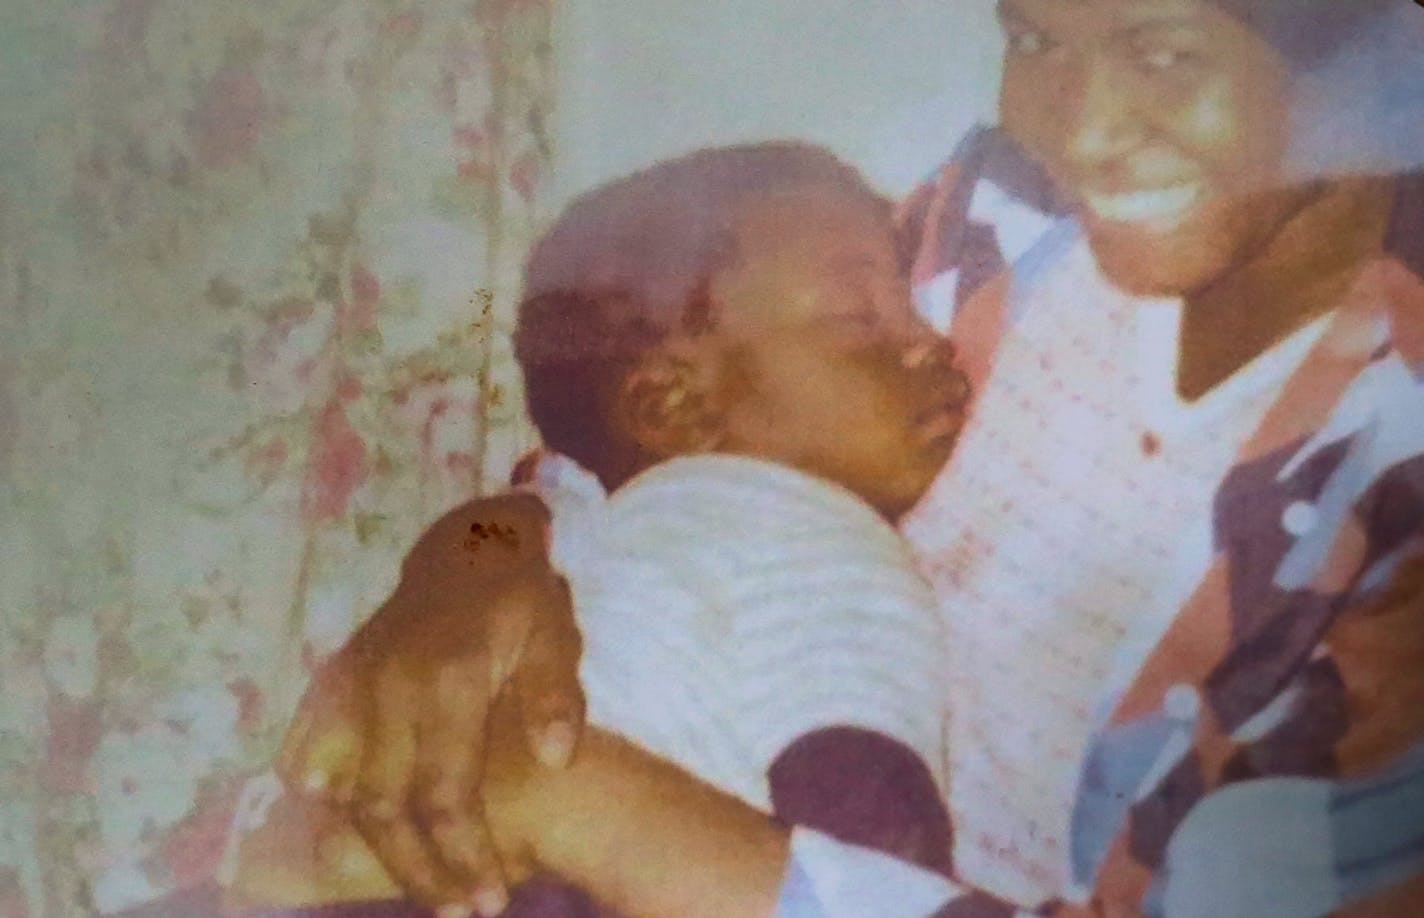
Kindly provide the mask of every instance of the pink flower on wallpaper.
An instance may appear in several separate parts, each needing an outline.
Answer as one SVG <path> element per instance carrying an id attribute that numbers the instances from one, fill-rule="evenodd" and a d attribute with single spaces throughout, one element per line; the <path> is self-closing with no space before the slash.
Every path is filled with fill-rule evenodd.
<path id="1" fill-rule="evenodd" d="M 363 265 L 358 264 L 352 267 L 350 281 L 352 296 L 352 304 L 342 312 L 342 331 L 348 333 L 357 333 L 375 330 L 377 323 L 377 308 L 381 293 L 381 285 L 376 275 Z"/>
<path id="2" fill-rule="evenodd" d="M 456 146 L 472 151 L 476 151 L 485 146 L 487 134 L 485 128 L 471 124 L 465 124 L 456 127 L 453 132 L 453 140 Z"/>
<path id="3" fill-rule="evenodd" d="M 247 359 L 246 373 L 248 377 L 255 378 L 268 375 L 274 366 L 285 358 L 288 363 L 298 359 L 287 353 L 293 346 L 294 333 L 308 323 L 316 314 L 315 304 L 308 300 L 292 298 L 281 303 L 279 308 L 266 318 L 262 332 L 255 342 Z M 324 331 L 315 341 L 297 340 L 296 347 L 306 357 L 305 351 L 319 345 L 324 336 Z M 307 335 L 298 338 L 309 338 L 313 336 Z"/>
<path id="4" fill-rule="evenodd" d="M 71 700 L 57 695 L 50 702 L 47 709 L 49 729 L 46 739 L 46 765 L 44 771 L 44 781 L 54 791 L 79 793 L 92 791 L 89 766 L 102 734 L 102 724 L 98 705 L 93 702 Z"/>
<path id="5" fill-rule="evenodd" d="M 314 525 L 339 519 L 345 515 L 351 496 L 364 481 L 368 472 L 366 444 L 350 423 L 341 402 L 333 401 L 327 405 L 318 421 L 309 459 L 303 495 L 302 518 L 307 525 Z"/>
<path id="6" fill-rule="evenodd" d="M 390 17 L 385 23 L 383 27 L 386 32 L 397 35 L 406 36 L 412 36 L 418 34 L 422 25 L 422 18 L 419 10 L 414 6 Z"/>
<path id="7" fill-rule="evenodd" d="M 511 168 L 510 175 L 510 183 L 523 200 L 532 202 L 539 177 L 539 158 L 531 153 L 527 153 L 517 159 Z"/>
<path id="8" fill-rule="evenodd" d="M 457 167 L 457 175 L 460 181 L 479 184 L 488 181 L 491 174 L 491 168 L 484 163 L 476 160 L 466 160 L 459 163 Z"/>
<path id="9" fill-rule="evenodd" d="M 238 699 L 238 718 L 237 725 L 238 731 L 245 734 L 253 732 L 261 726 L 265 710 L 264 696 L 254 680 L 250 678 L 242 678 L 228 683 L 228 690 Z"/>
<path id="10" fill-rule="evenodd" d="M 450 474 L 467 479 L 477 473 L 478 469 L 477 457 L 473 453 L 466 451 L 450 452 L 445 455 L 445 463 L 446 469 Z"/>
<path id="11" fill-rule="evenodd" d="M 141 54 L 151 20 L 158 4 L 157 0 L 119 0 L 107 9 L 104 16 L 105 36 L 108 49 L 117 55 L 130 55 Z"/>
<path id="12" fill-rule="evenodd" d="M 244 471 L 257 481 L 266 484 L 274 481 L 284 468 L 288 457 L 288 447 L 286 442 L 280 439 L 275 439 L 246 456 L 244 463 Z"/>
<path id="13" fill-rule="evenodd" d="M 421 427 L 420 440 L 423 453 L 428 456 L 434 451 L 436 433 L 441 422 L 450 409 L 450 400 L 445 397 L 436 397 L 430 404 Z"/>
<path id="14" fill-rule="evenodd" d="M 474 279 L 436 283 L 387 259 L 384 243 L 409 220 L 448 228 L 466 249 L 450 256 L 512 267 L 533 212 L 520 198 L 549 176 L 517 155 L 543 147 L 552 83 L 527 77 L 542 60 L 544 22 L 533 19 L 506 33 L 500 23 L 531 5 L 523 0 L 484 1 L 484 23 L 473 21 L 475 0 L 321 5 L 281 2 L 257 16 L 216 0 L 96 0 L 55 17 L 56 41 L 77 54 L 35 70 L 55 84 L 60 115 L 80 126 L 73 155 L 35 172 L 56 180 L 42 205 L 77 198 L 98 232 L 76 235 L 75 245 L 104 264 L 142 250 L 173 283 L 158 291 L 139 276 L 93 274 L 96 297 L 111 292 L 140 312 L 182 317 L 173 337 L 175 367 L 214 411 L 170 449 L 167 440 L 137 484 L 114 480 L 117 499 L 94 509 L 105 537 L 73 541 L 76 569 L 89 570 L 105 610 L 41 602 L 33 641 L 0 652 L 0 683 L 25 743 L 0 764 L 0 786 L 37 785 L 54 804 L 0 843 L 18 840 L 25 862 L 0 853 L 0 918 L 121 911 L 212 879 L 231 837 L 235 792 L 261 764 L 277 724 L 272 692 L 301 674 L 291 658 L 271 659 L 272 623 L 285 612 L 306 669 L 317 665 L 385 593 L 399 568 L 401 541 L 427 512 L 463 498 L 504 458 L 495 443 L 512 421 L 479 396 L 511 372 L 506 360 L 483 368 L 471 347 L 492 332 L 492 319 L 475 329 L 461 292 Z M 46 417 L 40 452 L 58 457 L 40 484 L 59 489 L 104 454 L 93 444 L 124 433 L 124 413 L 101 416 L 83 373 L 62 375 L 27 402 L 0 398 L 0 422 Z M 157 509 L 173 529 L 155 541 L 134 535 L 128 502 L 170 499 Z M 29 866 L 31 850 L 63 865 L 59 899 Z M 146 374 L 138 355 L 117 349 L 115 378 Z M 207 310 L 189 309 L 219 266 L 223 276 Z M 192 540 L 191 558 L 149 551 Z M 412 138 L 430 146 L 434 156 L 406 157 Z M 462 207 L 425 198 L 432 183 Z M 419 268 L 445 260 L 444 248 L 416 260 Z M 16 314 L 23 330 L 42 315 Z M 479 208 L 496 191 L 500 208 Z M 411 190 L 392 202 L 389 187 Z"/>
<path id="15" fill-rule="evenodd" d="M 225 67 L 213 77 L 201 95 L 196 110 L 191 113 L 188 126 L 190 136 L 196 145 L 200 160 L 206 167 L 222 167 L 241 161 L 251 154 L 260 138 L 267 109 L 267 100 L 261 83 L 252 67 Z"/>
<path id="16" fill-rule="evenodd" d="M 7 918 L 28 918 L 30 913 L 27 904 L 25 891 L 22 885 L 18 871 L 8 867 L 0 867 L 0 916 Z"/>

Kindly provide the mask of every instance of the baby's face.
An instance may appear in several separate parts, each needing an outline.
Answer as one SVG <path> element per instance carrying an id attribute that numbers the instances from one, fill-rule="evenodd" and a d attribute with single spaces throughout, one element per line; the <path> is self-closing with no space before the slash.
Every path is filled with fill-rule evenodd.
<path id="1" fill-rule="evenodd" d="M 727 353 L 726 450 L 778 461 L 848 487 L 892 519 L 908 510 L 928 488 L 948 458 L 962 423 L 968 388 L 964 376 L 952 367 L 948 344 L 920 321 L 912 306 L 908 282 L 901 270 L 887 214 L 860 198 L 830 187 L 777 197 L 749 208 L 735 228 L 738 260 L 715 276 L 711 292 L 717 311 L 714 334 Z"/>

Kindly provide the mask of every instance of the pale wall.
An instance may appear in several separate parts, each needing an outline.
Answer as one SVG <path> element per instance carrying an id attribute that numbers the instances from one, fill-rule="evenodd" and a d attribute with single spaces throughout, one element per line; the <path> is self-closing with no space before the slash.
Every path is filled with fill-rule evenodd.
<path id="1" fill-rule="evenodd" d="M 969 125 L 993 115 L 1002 47 L 990 0 L 900 0 L 867 17 L 864 0 L 722 0 L 716 3 L 669 3 L 665 0 L 566 0 L 558 26 L 560 160 L 555 187 L 565 195 L 663 157 L 707 144 L 790 136 L 820 141 L 865 168 L 888 192 L 902 193 L 946 155 Z"/>

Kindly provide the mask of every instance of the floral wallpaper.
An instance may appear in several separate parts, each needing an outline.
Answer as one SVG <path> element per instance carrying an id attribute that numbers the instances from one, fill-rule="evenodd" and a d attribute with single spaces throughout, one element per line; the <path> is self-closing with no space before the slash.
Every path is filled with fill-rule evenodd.
<path id="1" fill-rule="evenodd" d="M 539 225 L 551 161 L 551 10 L 547 0 L 62 0 L 30 5 L 7 1 L 0 68 L 8 121 L 0 139 L 0 743 L 0 917 L 120 911 L 214 876 L 241 788 L 272 756 L 311 666 L 341 642 L 393 585 L 402 552 L 423 525 L 457 500 L 500 483 L 529 442 L 507 336 L 520 260 Z"/>

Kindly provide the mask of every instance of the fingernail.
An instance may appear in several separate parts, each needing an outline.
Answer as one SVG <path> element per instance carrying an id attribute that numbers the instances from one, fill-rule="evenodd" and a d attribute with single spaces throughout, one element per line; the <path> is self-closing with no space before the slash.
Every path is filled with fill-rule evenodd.
<path id="1" fill-rule="evenodd" d="M 468 918 L 471 913 L 468 906 L 460 904 L 448 904 L 438 908 L 435 913 L 438 918 Z"/>
<path id="2" fill-rule="evenodd" d="M 485 918 L 496 918 L 503 913 L 508 904 L 508 898 L 504 890 L 498 887 L 490 887 L 478 891 L 475 895 L 474 902 L 476 911 Z"/>
<path id="3" fill-rule="evenodd" d="M 542 732 L 537 751 L 538 758 L 544 765 L 556 767 L 566 764 L 572 755 L 576 739 L 576 735 L 572 725 L 565 722 L 556 722 L 546 727 Z"/>
<path id="4" fill-rule="evenodd" d="M 319 770 L 314 770 L 307 773 L 304 782 L 304 786 L 305 790 L 311 793 L 319 793 L 327 788 L 329 781 L 329 776 L 325 771 Z"/>

